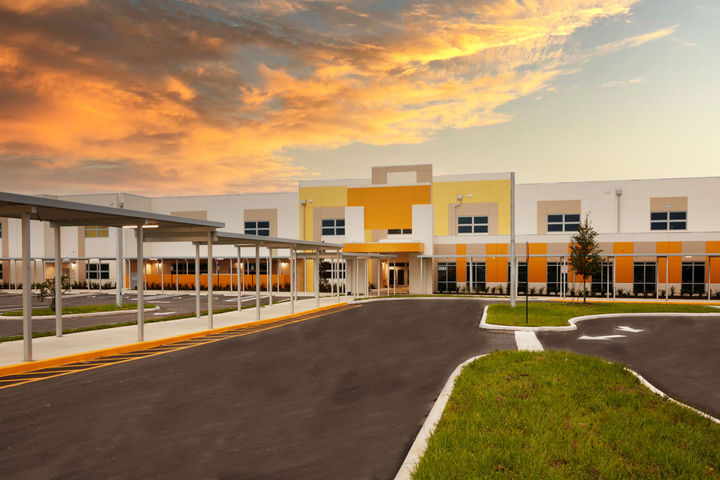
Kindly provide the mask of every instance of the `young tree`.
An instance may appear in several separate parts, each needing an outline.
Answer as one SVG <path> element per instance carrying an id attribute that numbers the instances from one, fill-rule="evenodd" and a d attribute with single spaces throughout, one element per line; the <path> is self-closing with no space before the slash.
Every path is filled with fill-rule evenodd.
<path id="1" fill-rule="evenodd" d="M 577 233 L 572 237 L 570 263 L 575 274 L 583 276 L 583 303 L 586 303 L 586 282 L 588 277 L 599 273 L 601 266 L 601 261 L 599 245 L 596 240 L 597 234 L 586 215 L 584 222 L 580 224 Z"/>
<path id="2" fill-rule="evenodd" d="M 40 290 L 38 294 L 39 301 L 42 301 L 46 298 L 51 297 L 52 299 L 50 307 L 51 310 L 55 311 L 56 302 L 55 293 L 56 295 L 55 286 L 55 278 L 51 278 L 40 284 Z M 62 274 L 61 279 L 61 295 L 68 292 L 71 286 L 70 281 L 68 276 Z"/>

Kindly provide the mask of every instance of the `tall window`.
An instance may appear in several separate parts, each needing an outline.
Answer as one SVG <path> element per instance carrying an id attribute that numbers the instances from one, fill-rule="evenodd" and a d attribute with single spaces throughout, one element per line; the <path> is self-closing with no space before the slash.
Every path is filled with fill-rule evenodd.
<path id="1" fill-rule="evenodd" d="M 341 261 L 339 264 L 334 261 L 326 261 L 321 262 L 325 264 L 324 269 L 321 273 L 321 278 L 329 280 L 333 280 L 334 278 L 343 279 L 345 278 L 345 262 Z"/>
<path id="2" fill-rule="evenodd" d="M 438 290 L 440 292 L 451 292 L 457 290 L 456 277 L 456 262 L 439 262 L 437 266 Z"/>
<path id="3" fill-rule="evenodd" d="M 0 223 L 0 238 L 2 238 L 2 232 L 3 234 L 2 227 L 2 223 Z"/>
<path id="4" fill-rule="evenodd" d="M 412 229 L 388 229 L 388 235 L 399 235 L 412 234 Z"/>
<path id="5" fill-rule="evenodd" d="M 680 212 L 651 212 L 651 220 L 650 224 L 651 230 L 687 230 L 687 212 L 682 211 Z"/>
<path id="6" fill-rule="evenodd" d="M 634 262 L 634 269 L 633 292 L 636 294 L 647 294 L 656 292 L 656 263 L 652 262 Z"/>
<path id="7" fill-rule="evenodd" d="M 250 259 L 245 265 L 245 274 L 252 275 L 256 275 L 256 265 L 254 259 Z M 267 275 L 267 262 L 264 260 L 260 260 L 260 275 Z"/>
<path id="8" fill-rule="evenodd" d="M 578 230 L 580 221 L 580 214 L 551 214 L 547 216 L 547 232 L 574 232 Z"/>
<path id="9" fill-rule="evenodd" d="M 608 292 L 612 292 L 613 288 L 613 266 L 612 262 L 602 262 L 600 271 L 597 275 L 593 275 L 591 279 L 591 291 L 603 293 Z"/>
<path id="10" fill-rule="evenodd" d="M 109 228 L 106 226 L 85 226 L 85 238 L 108 237 L 109 235 Z"/>
<path id="11" fill-rule="evenodd" d="M 488 233 L 488 216 L 462 216 L 458 218 L 458 234 L 483 233 Z"/>
<path id="12" fill-rule="evenodd" d="M 473 262 L 472 267 L 472 283 L 469 288 L 473 291 L 484 289 L 486 285 L 486 263 L 477 263 Z M 471 278 L 470 279 L 471 269 L 468 261 L 466 264 L 466 279 L 469 285 Z"/>
<path id="13" fill-rule="evenodd" d="M 266 236 L 270 235 L 270 221 L 245 221 L 244 224 L 245 234 L 251 235 Z"/>
<path id="14" fill-rule="evenodd" d="M 89 280 L 110 279 L 109 264 L 105 264 L 89 263 L 86 269 L 86 279 Z"/>
<path id="15" fill-rule="evenodd" d="M 565 291 L 567 291 L 568 281 L 567 274 L 562 273 L 562 262 L 547 262 L 547 274 L 546 278 L 547 286 L 547 293 L 559 293 L 561 290 L 561 286 L 564 281 L 565 284 Z"/>
<path id="16" fill-rule="evenodd" d="M 188 274 L 195 274 L 195 265 L 194 261 L 189 262 L 181 261 L 176 266 L 175 262 L 170 263 L 170 271 L 172 275 L 179 274 L 185 275 Z"/>
<path id="17" fill-rule="evenodd" d="M 527 262 L 518 262 L 518 292 L 525 292 L 528 287 L 528 267 Z M 511 276 L 511 264 L 512 263 L 508 262 L 507 274 L 508 282 L 508 288 L 509 288 Z"/>
<path id="18" fill-rule="evenodd" d="M 705 291 L 705 266 L 704 262 L 682 262 L 682 281 L 681 290 L 683 294 L 703 294 Z"/>
<path id="19" fill-rule="evenodd" d="M 323 219 L 322 222 L 322 235 L 345 235 L 345 219 Z"/>

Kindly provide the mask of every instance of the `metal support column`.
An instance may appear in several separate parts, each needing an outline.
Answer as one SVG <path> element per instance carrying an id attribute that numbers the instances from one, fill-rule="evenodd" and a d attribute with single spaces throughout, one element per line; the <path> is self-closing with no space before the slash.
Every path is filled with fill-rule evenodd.
<path id="1" fill-rule="evenodd" d="M 289 258 L 290 266 L 290 296 L 291 310 L 291 314 L 295 312 L 295 291 L 296 287 L 295 282 L 295 263 L 296 251 L 293 247 L 290 250 L 290 260 Z"/>
<path id="2" fill-rule="evenodd" d="M 510 252 L 509 251 L 510 259 L 510 301 L 511 307 L 516 307 L 517 283 L 517 271 L 515 249 L 515 172 L 511 172 L 511 221 Z"/>
<path id="3" fill-rule="evenodd" d="M 241 273 L 240 275 L 241 267 L 241 256 L 240 247 L 236 247 L 237 252 L 237 266 L 236 270 L 237 280 L 238 285 L 237 288 L 237 308 L 239 312 L 242 310 L 242 305 L 241 282 Z"/>
<path id="4" fill-rule="evenodd" d="M 315 253 L 314 268 L 314 289 L 315 295 L 316 307 L 319 307 L 319 290 L 320 286 L 319 275 L 319 252 L 317 249 Z"/>
<path id="5" fill-rule="evenodd" d="M 117 238 L 116 239 L 116 305 L 121 308 L 123 303 L 122 298 L 123 272 L 123 230 L 120 226 L 116 231 Z M 59 233 L 60 227 L 56 227 L 56 228 Z M 59 244 L 59 239 L 57 243 Z"/>
<path id="6" fill-rule="evenodd" d="M 708 256 L 707 259 L 708 270 L 707 279 L 707 284 L 708 300 L 711 300 L 711 265 L 712 257 Z"/>
<path id="7" fill-rule="evenodd" d="M 393 272 L 394 270 L 393 279 L 393 295 L 396 295 L 397 277 L 397 272 L 396 261 L 397 260 L 393 259 Z"/>
<path id="8" fill-rule="evenodd" d="M 180 291 L 179 290 L 179 261 L 180 260 L 176 259 L 175 264 L 175 280 L 176 292 Z"/>
<path id="9" fill-rule="evenodd" d="M 340 268 L 340 254 L 338 249 L 336 252 L 336 272 L 337 285 L 336 289 L 337 293 L 337 301 L 339 304 L 340 300 L 340 284 L 339 280 Z"/>
<path id="10" fill-rule="evenodd" d="M 164 260 L 162 259 L 160 259 L 161 271 L 161 292 L 164 293 Z"/>
<path id="11" fill-rule="evenodd" d="M 354 298 L 355 300 L 358 296 L 359 280 L 359 260 L 357 257 L 355 258 L 354 281 L 353 290 L 352 290 Z"/>
<path id="12" fill-rule="evenodd" d="M 256 320 L 260 320 L 260 259 L 259 246 L 255 246 L 255 256 L 256 278 L 256 286 L 255 284 L 256 290 Z"/>
<path id="13" fill-rule="evenodd" d="M 665 277 L 666 291 L 665 300 L 667 301 L 669 298 L 669 256 L 666 256 L 666 264 L 665 273 L 666 273 Z"/>
<path id="14" fill-rule="evenodd" d="M 195 245 L 196 250 L 195 261 L 195 282 L 196 304 L 196 318 L 200 318 L 201 313 L 200 300 L 200 244 Z"/>
<path id="15" fill-rule="evenodd" d="M 24 361 L 32 361 L 32 294 L 31 290 L 32 286 L 31 275 L 31 263 L 30 220 L 30 213 L 26 212 L 22 214 L 22 257 L 24 277 L 22 285 L 23 290 L 22 294 L 23 316 L 23 339 Z"/>
<path id="16" fill-rule="evenodd" d="M 143 243 L 143 238 L 144 232 L 142 224 L 139 224 L 136 230 L 137 248 L 137 314 L 138 336 L 138 342 L 144 341 L 144 276 Z"/>
<path id="17" fill-rule="evenodd" d="M 616 279 L 617 263 L 617 259 L 614 255 L 613 258 L 613 302 L 616 298 L 616 289 L 617 291 L 616 284 Z"/>
<path id="18" fill-rule="evenodd" d="M 212 250 L 213 245 L 212 232 L 209 232 L 208 235 L 207 245 L 208 267 L 208 299 L 207 303 L 208 309 L 208 328 L 213 329 L 213 288 L 214 264 Z"/>
<path id="19" fill-rule="evenodd" d="M 420 294 L 424 294 L 424 265 L 423 258 L 419 256 L 418 257 L 419 261 L 420 265 L 419 264 L 420 276 Z"/>
<path id="20" fill-rule="evenodd" d="M 272 248 L 268 248 L 268 256 L 267 275 L 268 281 L 267 290 L 269 299 L 268 300 L 268 306 L 272 306 L 273 281 L 272 266 L 273 263 Z"/>
<path id="21" fill-rule="evenodd" d="M 58 224 L 54 226 L 55 240 L 55 296 L 56 336 L 61 337 L 63 333 L 62 320 L 62 270 L 61 247 L 61 228 Z"/>

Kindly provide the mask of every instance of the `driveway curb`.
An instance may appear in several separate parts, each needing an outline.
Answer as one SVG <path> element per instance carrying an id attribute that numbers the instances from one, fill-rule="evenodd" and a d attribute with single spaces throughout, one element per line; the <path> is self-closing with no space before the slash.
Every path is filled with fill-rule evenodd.
<path id="1" fill-rule="evenodd" d="M 469 359 L 460 364 L 451 374 L 422 426 L 406 457 L 393 480 L 411 480 L 414 471 L 427 449 L 429 439 L 438 425 L 451 394 L 456 380 L 464 368 L 472 362 L 489 354 L 483 354 Z M 688 409 L 713 422 L 720 424 L 720 420 L 706 413 L 672 398 L 650 383 L 638 373 L 624 365 L 624 369 L 633 375 L 647 388 L 652 392 L 678 405 Z"/>
<path id="2" fill-rule="evenodd" d="M 569 326 L 541 326 L 537 327 L 490 324 L 486 322 L 488 304 L 484 309 L 479 328 L 491 330 L 512 331 L 530 331 L 534 332 L 553 331 L 572 331 L 577 330 L 577 323 L 588 320 L 608 318 L 643 317 L 705 317 L 720 317 L 720 313 L 693 313 L 671 312 L 625 313 L 603 314 L 581 316 L 572 318 L 568 320 Z"/>
<path id="3" fill-rule="evenodd" d="M 206 330 L 149 341 L 132 343 L 104 349 L 96 350 L 41 360 L 10 365 L 0 368 L 0 376 L 23 373 L 31 371 L 65 364 L 91 360 L 102 357 L 135 351 L 178 342 L 232 330 L 272 323 L 288 319 L 337 308 L 348 305 L 344 303 L 329 305 L 296 313 L 248 323 L 244 323 Z"/>

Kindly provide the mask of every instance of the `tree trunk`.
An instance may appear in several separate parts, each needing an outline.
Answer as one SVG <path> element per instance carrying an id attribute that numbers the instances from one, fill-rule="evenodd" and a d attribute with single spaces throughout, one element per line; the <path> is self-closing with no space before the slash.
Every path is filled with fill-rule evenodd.
<path id="1" fill-rule="evenodd" d="M 55 296 L 53 296 L 51 301 L 50 308 L 54 313 L 56 309 L 56 301 Z"/>
<path id="2" fill-rule="evenodd" d="M 586 304 L 586 277 L 583 276 L 583 303 Z"/>

